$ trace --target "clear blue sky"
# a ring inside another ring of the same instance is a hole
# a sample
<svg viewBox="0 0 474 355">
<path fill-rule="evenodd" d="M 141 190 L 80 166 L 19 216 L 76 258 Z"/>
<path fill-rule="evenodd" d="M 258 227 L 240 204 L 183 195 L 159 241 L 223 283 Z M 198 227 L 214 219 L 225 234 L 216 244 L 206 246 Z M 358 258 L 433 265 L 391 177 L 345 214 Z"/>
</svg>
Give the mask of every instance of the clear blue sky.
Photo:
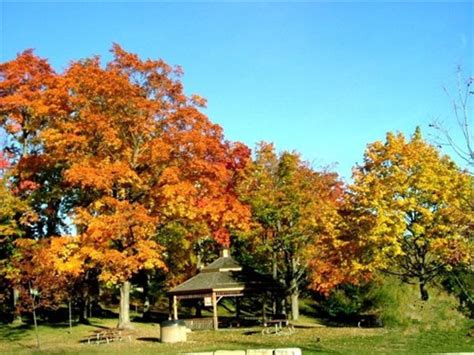
<svg viewBox="0 0 474 355">
<path fill-rule="evenodd" d="M 185 69 L 184 83 L 187 92 L 200 94 L 208 99 L 207 113 L 211 120 L 222 125 L 229 139 L 242 141 L 252 147 L 260 140 L 273 141 L 279 150 L 294 149 L 317 166 L 338 162 L 336 172 L 349 179 L 353 164 L 361 161 L 366 144 L 384 138 L 386 131 L 395 130 L 411 133 L 418 124 L 428 133 L 428 123 L 435 117 L 449 119 L 451 105 L 441 89 L 443 84 L 454 87 L 456 65 L 461 64 L 467 74 L 472 74 L 473 58 L 473 2 L 461 3 L 329 3 L 325 2 L 287 3 L 228 3 L 166 3 L 156 2 L 134 3 L 68 3 L 62 2 L 38 3 L 4 2 L 1 6 L 1 61 L 12 60 L 19 51 L 34 47 L 38 55 L 48 58 L 57 71 L 61 71 L 72 60 L 98 54 L 107 60 L 112 42 L 120 43 L 126 50 L 138 53 L 141 57 L 162 58 L 170 64 L 180 65 Z"/>
</svg>

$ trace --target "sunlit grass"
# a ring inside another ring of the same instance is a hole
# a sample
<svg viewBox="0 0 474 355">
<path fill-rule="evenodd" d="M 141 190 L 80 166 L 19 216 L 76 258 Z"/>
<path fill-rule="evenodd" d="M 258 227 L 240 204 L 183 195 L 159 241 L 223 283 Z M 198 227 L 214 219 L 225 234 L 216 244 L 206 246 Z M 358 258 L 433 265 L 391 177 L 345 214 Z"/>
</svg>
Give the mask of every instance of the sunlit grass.
<svg viewBox="0 0 474 355">
<path fill-rule="evenodd" d="M 470 324 L 467 320 L 464 326 L 456 330 L 428 330 L 422 327 L 361 329 L 348 327 L 322 327 L 298 328 L 295 334 L 286 336 L 262 335 L 259 327 L 244 329 L 229 329 L 218 331 L 196 331 L 188 334 L 188 342 L 177 344 L 163 344 L 159 342 L 159 327 L 151 323 L 134 323 L 133 340 L 107 344 L 88 344 L 85 340 L 93 334 L 95 330 L 116 325 L 116 320 L 93 318 L 90 325 L 75 325 L 70 335 L 66 324 L 54 325 L 40 325 L 41 352 L 50 353 L 72 352 L 77 353 L 111 352 L 138 353 L 176 353 L 190 351 L 208 351 L 220 349 L 240 349 L 290 347 L 300 347 L 306 353 L 324 352 L 337 353 L 400 352 L 404 353 L 449 352 L 463 352 L 474 351 L 474 338 L 467 336 Z M 34 330 L 29 326 L 2 325 L 0 329 L 0 352 L 23 353 L 31 353 L 37 351 Z"/>
</svg>

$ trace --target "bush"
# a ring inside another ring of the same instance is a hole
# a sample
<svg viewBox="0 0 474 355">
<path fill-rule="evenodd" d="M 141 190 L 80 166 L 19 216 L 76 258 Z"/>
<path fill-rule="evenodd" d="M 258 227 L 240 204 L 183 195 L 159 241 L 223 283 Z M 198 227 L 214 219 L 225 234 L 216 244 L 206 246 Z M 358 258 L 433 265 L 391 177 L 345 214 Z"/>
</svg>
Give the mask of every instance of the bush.
<svg viewBox="0 0 474 355">
<path fill-rule="evenodd" d="M 420 299 L 418 287 L 404 283 L 394 277 L 385 276 L 378 278 L 372 282 L 357 286 L 351 285 L 346 285 L 339 287 L 327 298 L 320 298 L 318 302 L 320 312 L 331 320 L 341 323 L 365 326 L 374 326 L 378 325 L 391 326 L 401 326 L 418 325 L 428 329 L 454 329 L 464 324 L 465 318 L 458 310 L 458 303 L 454 296 L 450 295 L 440 288 L 436 287 L 430 287 L 430 301 L 424 301 Z"/>
<path fill-rule="evenodd" d="M 459 304 L 459 310 L 471 318 L 474 318 L 474 274 L 472 271 L 461 268 L 452 271 L 444 276 L 441 283 L 445 290 L 451 294 L 458 298 Z"/>
<path fill-rule="evenodd" d="M 318 309 L 319 313 L 333 321 L 338 323 L 355 325 L 360 324 L 363 319 L 375 317 L 375 311 L 377 304 L 379 295 L 373 292 L 375 285 L 374 283 L 365 283 L 367 284 L 357 286 L 353 285 L 341 285 L 334 290 L 329 297 L 319 297 L 318 302 Z"/>
</svg>

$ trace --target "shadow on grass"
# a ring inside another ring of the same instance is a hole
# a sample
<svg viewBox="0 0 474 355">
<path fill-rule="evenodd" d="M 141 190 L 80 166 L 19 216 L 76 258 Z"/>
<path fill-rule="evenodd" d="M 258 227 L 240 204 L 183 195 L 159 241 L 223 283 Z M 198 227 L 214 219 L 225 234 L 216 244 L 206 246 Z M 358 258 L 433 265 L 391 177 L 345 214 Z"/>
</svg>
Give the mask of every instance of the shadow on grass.
<svg viewBox="0 0 474 355">
<path fill-rule="evenodd" d="M 261 334 L 261 331 L 256 331 L 258 330 L 254 331 L 252 330 L 250 331 L 246 331 L 241 334 L 246 335 L 248 336 L 251 335 Z"/>
<path fill-rule="evenodd" d="M 154 337 L 138 337 L 140 338 L 136 338 L 136 340 L 148 342 L 154 342 L 152 343 L 160 342 L 160 338 Z"/>
<path fill-rule="evenodd" d="M 87 325 L 92 327 L 105 330 L 108 329 L 113 329 L 117 327 L 112 327 L 108 326 L 95 323 L 91 322 L 87 322 L 89 323 Z"/>
<path fill-rule="evenodd" d="M 5 343 L 14 343 L 16 347 L 18 347 L 29 352 L 37 349 L 35 344 L 31 343 L 32 344 L 26 344 L 22 341 L 30 341 L 25 338 L 31 338 L 33 329 L 32 325 L 28 324 L 22 324 L 20 325 L 0 325 L 0 341 L 3 341 Z"/>
<path fill-rule="evenodd" d="M 162 312 L 153 311 L 149 311 L 145 313 L 144 313 L 142 317 L 138 316 L 133 318 L 133 322 L 148 323 L 160 323 L 163 321 L 168 320 L 168 313 Z"/>
<path fill-rule="evenodd" d="M 5 339 L 9 341 L 14 341 L 16 342 L 28 336 L 28 332 L 33 328 L 30 324 L 23 324 L 21 325 L 4 325 L 0 326 L 0 339 Z"/>
</svg>

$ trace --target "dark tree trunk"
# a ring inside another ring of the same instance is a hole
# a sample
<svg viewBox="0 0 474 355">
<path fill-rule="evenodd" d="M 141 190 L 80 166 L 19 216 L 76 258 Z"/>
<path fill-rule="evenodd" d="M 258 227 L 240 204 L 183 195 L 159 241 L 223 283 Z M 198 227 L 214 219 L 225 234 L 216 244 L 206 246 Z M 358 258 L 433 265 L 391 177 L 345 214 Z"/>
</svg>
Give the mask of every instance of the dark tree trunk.
<svg viewBox="0 0 474 355">
<path fill-rule="evenodd" d="M 240 297 L 236 297 L 236 318 L 240 320 L 241 314 Z"/>
<path fill-rule="evenodd" d="M 420 280 L 419 285 L 421 299 L 424 301 L 428 301 L 429 297 L 428 291 L 426 289 L 426 284 L 424 280 Z"/>
<path fill-rule="evenodd" d="M 80 302 L 79 306 L 80 306 L 79 318 L 79 322 L 83 324 L 88 324 L 88 320 L 89 316 L 88 311 L 89 306 L 89 302 L 88 301 L 89 297 L 88 295 L 84 295 Z"/>
<path fill-rule="evenodd" d="M 69 324 L 69 332 L 72 333 L 72 302 L 71 298 L 69 298 L 68 303 L 68 308 Z"/>
<path fill-rule="evenodd" d="M 278 279 L 277 256 L 276 251 L 274 250 L 273 249 L 272 256 L 272 274 L 273 280 L 275 280 L 276 283 Z M 280 311 L 279 313 L 279 306 L 278 297 L 275 293 L 272 296 L 272 311 L 273 315 L 281 313 Z"/>
<path fill-rule="evenodd" d="M 143 308 L 143 314 L 147 313 L 148 312 L 150 308 L 150 303 L 149 286 L 150 281 L 149 280 L 149 276 L 147 273 L 145 276 L 145 279 L 143 287 L 143 301 L 144 299 Z"/>
<path fill-rule="evenodd" d="M 196 304 L 195 311 L 195 316 L 198 317 L 202 317 L 202 301 L 199 299 Z"/>
<path fill-rule="evenodd" d="M 87 304 L 88 306 L 87 308 L 88 312 L 88 318 L 92 318 L 93 301 L 93 300 L 89 295 Z"/>
</svg>

